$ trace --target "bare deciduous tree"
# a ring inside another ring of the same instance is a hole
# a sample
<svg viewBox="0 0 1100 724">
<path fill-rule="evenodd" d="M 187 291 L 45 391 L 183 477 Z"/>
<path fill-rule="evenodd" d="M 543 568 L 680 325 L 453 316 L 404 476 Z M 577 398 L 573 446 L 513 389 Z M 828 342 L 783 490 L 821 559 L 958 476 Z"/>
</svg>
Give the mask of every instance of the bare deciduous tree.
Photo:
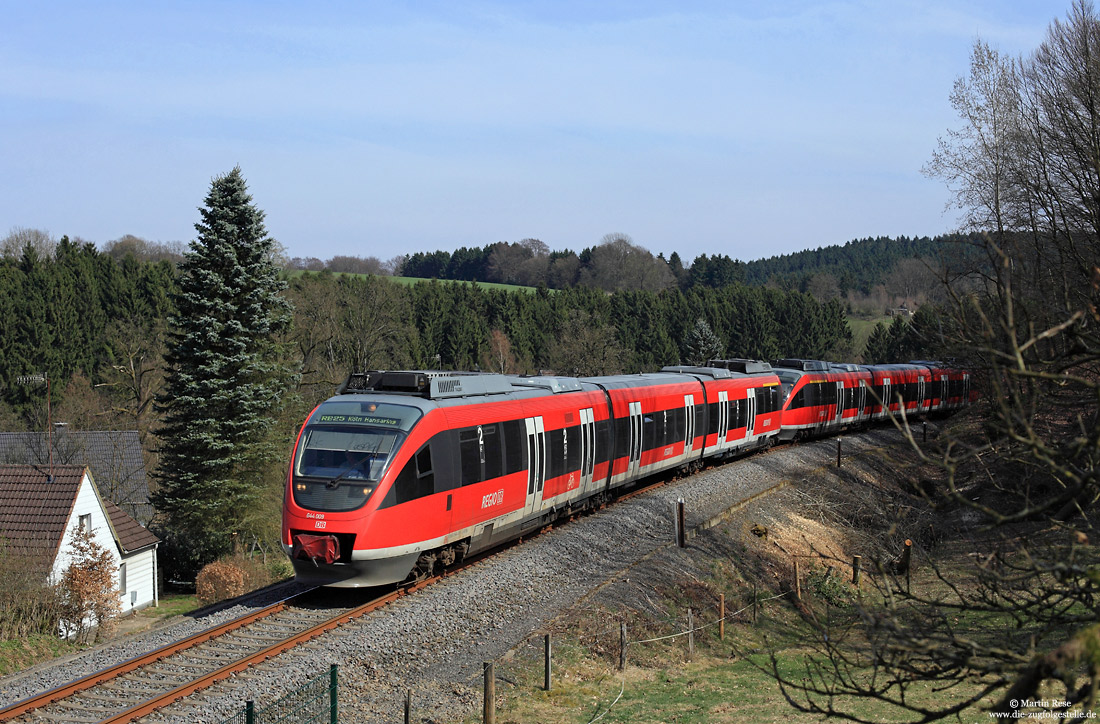
<svg viewBox="0 0 1100 724">
<path fill-rule="evenodd" d="M 790 702 L 799 709 L 861 721 L 850 705 L 853 696 L 889 702 L 915 721 L 941 720 L 992 700 L 992 713 L 1019 717 L 1047 693 L 1050 707 L 1065 713 L 1095 707 L 1100 684 L 1100 558 L 1094 529 L 1100 494 L 1100 158 L 1100 21 L 1090 3 L 1076 0 L 1066 21 L 1054 21 L 1038 51 L 1014 62 L 977 42 L 968 77 L 956 83 L 951 99 L 964 125 L 944 138 L 926 171 L 950 184 L 984 263 L 959 270 L 956 283 L 948 289 L 955 311 L 937 333 L 960 354 L 982 382 L 981 425 L 926 447 L 909 438 L 924 465 L 939 471 L 936 489 L 925 491 L 942 516 L 953 509 L 967 520 L 965 544 L 973 554 L 969 568 L 954 560 L 950 572 L 940 570 L 932 556 L 925 561 L 939 577 L 939 585 L 908 589 L 890 558 L 879 559 L 874 593 L 865 593 L 857 626 L 841 632 L 821 623 L 815 653 L 796 676 L 772 668 Z"/>
</svg>

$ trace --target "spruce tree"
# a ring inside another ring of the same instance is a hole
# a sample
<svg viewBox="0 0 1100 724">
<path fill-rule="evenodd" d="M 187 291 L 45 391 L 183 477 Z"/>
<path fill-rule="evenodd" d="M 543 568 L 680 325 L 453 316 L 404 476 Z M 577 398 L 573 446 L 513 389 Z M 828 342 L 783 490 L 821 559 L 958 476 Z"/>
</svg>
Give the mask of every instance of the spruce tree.
<svg viewBox="0 0 1100 724">
<path fill-rule="evenodd" d="M 264 213 L 253 204 L 239 167 L 213 180 L 196 228 L 198 234 L 181 264 L 176 316 L 171 317 L 167 380 L 156 404 L 164 419 L 159 434 L 163 442 L 156 476 L 159 486 L 154 497 L 167 547 L 166 572 L 171 575 L 193 576 L 200 567 L 229 551 L 261 489 L 265 439 L 275 409 L 291 378 L 279 361 L 275 335 L 290 323 L 290 306 L 281 294 L 285 286 L 272 259 L 273 243 L 263 224 Z"/>
<path fill-rule="evenodd" d="M 685 344 L 684 356 L 686 363 L 690 365 L 704 365 L 711 359 L 720 357 L 724 349 L 721 339 L 716 335 L 705 319 L 699 318 L 692 329 L 685 337 Z"/>
</svg>

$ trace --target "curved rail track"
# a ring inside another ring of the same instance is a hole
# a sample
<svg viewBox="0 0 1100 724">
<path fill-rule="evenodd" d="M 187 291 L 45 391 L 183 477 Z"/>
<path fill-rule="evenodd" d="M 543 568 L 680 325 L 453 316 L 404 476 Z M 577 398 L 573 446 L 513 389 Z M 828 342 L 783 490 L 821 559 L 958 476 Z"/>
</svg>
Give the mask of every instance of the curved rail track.
<svg viewBox="0 0 1100 724">
<path fill-rule="evenodd" d="M 360 605 L 342 608 L 335 614 L 302 604 L 313 591 L 308 591 L 137 657 L 0 709 L 0 721 L 38 721 L 118 723 L 133 721 L 262 661 L 286 651 L 338 626 L 387 604 L 413 589 L 402 589 L 389 592 Z"/>
</svg>

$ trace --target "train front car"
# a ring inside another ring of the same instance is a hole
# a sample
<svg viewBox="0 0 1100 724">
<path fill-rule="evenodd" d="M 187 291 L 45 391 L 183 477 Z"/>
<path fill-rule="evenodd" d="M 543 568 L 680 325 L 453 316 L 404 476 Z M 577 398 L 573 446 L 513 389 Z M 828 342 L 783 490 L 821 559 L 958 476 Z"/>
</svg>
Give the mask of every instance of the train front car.
<svg viewBox="0 0 1100 724">
<path fill-rule="evenodd" d="M 428 410 L 414 398 L 399 399 L 353 394 L 337 396 L 319 405 L 304 422 L 293 452 L 283 507 L 282 540 L 285 552 L 291 557 L 298 580 L 334 585 L 357 586 L 379 585 L 404 579 L 415 564 L 417 552 L 373 560 L 355 560 L 355 543 L 367 530 L 372 512 L 377 510 L 405 455 L 401 454 L 410 433 Z"/>
</svg>

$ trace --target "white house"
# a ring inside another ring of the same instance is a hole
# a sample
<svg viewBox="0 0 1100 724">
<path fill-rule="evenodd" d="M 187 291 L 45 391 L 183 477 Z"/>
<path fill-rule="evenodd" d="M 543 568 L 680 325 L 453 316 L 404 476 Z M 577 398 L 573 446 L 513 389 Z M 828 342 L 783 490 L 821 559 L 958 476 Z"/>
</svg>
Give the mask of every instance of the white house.
<svg viewBox="0 0 1100 724">
<path fill-rule="evenodd" d="M 0 544 L 14 554 L 35 557 L 48 569 L 51 582 L 59 581 L 72 558 L 72 535 L 82 528 L 91 530 L 97 543 L 110 552 L 116 561 L 118 576 L 116 583 L 123 614 L 157 603 L 156 548 L 160 540 L 114 504 L 101 496 L 87 467 L 79 465 L 0 465 Z"/>
</svg>

